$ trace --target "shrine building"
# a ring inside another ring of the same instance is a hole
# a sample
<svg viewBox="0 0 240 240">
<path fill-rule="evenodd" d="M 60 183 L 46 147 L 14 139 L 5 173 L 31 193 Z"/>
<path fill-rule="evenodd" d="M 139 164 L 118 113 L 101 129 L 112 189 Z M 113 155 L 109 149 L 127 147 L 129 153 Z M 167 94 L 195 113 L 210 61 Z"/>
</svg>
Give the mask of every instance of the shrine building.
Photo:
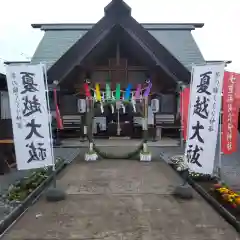
<svg viewBox="0 0 240 240">
<path fill-rule="evenodd" d="M 104 17 L 94 24 L 32 24 L 32 27 L 44 31 L 44 35 L 39 44 L 31 60 L 31 64 L 46 63 L 48 80 L 50 90 L 56 87 L 58 91 L 58 103 L 64 126 L 64 132 L 78 136 L 84 114 L 82 103 L 85 98 L 83 85 L 87 81 L 90 87 L 94 88 L 96 83 L 100 83 L 100 91 L 105 92 L 106 81 L 110 84 L 112 91 L 116 88 L 118 82 L 123 90 L 131 83 L 132 91 L 136 90 L 138 84 L 145 86 L 147 80 L 151 80 L 152 86 L 149 98 L 149 127 L 156 138 L 167 137 L 179 137 L 180 120 L 179 113 L 179 86 L 190 84 L 192 64 L 204 64 L 205 61 L 192 35 L 192 31 L 198 28 L 202 28 L 204 24 L 186 23 L 145 23 L 140 23 L 131 16 L 131 8 L 122 0 L 112 0 L 104 9 Z M 94 131 L 95 137 L 109 137 L 117 135 L 117 124 L 121 126 L 121 136 L 140 139 L 142 130 L 141 116 L 138 110 L 134 111 L 130 104 L 121 109 L 118 118 L 116 109 L 112 110 L 106 105 L 103 112 L 96 106 L 94 125 Z M 153 106 L 155 102 L 151 99 L 158 99 L 158 106 Z M 52 101 L 51 106 L 54 112 L 54 105 Z"/>
</svg>

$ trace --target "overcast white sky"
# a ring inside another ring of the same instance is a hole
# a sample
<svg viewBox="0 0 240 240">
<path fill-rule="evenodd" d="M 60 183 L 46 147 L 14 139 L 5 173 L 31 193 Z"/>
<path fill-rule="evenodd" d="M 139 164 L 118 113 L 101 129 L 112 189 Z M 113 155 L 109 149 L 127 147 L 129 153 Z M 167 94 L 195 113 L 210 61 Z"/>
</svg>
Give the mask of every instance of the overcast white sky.
<svg viewBox="0 0 240 240">
<path fill-rule="evenodd" d="M 196 22 L 205 23 L 204 28 L 193 31 L 194 36 L 206 60 L 231 60 L 234 62 L 227 68 L 230 70 L 240 72 L 240 0 L 180 0 L 126 0 L 126 2 L 132 9 L 132 16 L 139 22 L 152 22 L 157 23 L 172 22 Z M 26 57 L 32 56 L 43 34 L 40 30 L 32 29 L 31 23 L 69 23 L 73 22 L 77 23 L 96 22 L 103 16 L 103 9 L 111 0 L 57 0 L 43 0 L 39 1 L 29 0 L 2 0 L 0 7 L 0 58 L 10 61 L 13 60 L 26 60 Z"/>
</svg>

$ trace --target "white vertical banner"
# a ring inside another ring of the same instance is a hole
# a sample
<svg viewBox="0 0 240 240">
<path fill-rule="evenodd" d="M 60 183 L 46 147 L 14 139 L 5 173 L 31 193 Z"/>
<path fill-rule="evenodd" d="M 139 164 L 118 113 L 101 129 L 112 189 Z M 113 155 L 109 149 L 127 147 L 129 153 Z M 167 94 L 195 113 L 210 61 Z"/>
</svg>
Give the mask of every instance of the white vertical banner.
<svg viewBox="0 0 240 240">
<path fill-rule="evenodd" d="M 191 170 L 200 173 L 209 174 L 213 173 L 215 153 L 217 142 L 221 104 L 221 97 L 223 82 L 225 63 L 218 64 L 210 64 L 199 66 L 193 66 L 189 109 L 188 132 L 185 151 L 185 158 Z"/>
<path fill-rule="evenodd" d="M 44 70 L 41 63 L 37 65 L 11 65 L 7 66 L 7 81 L 9 96 L 12 120 L 14 140 L 15 149 L 17 166 L 18 170 L 22 170 L 40 168 L 53 165 L 52 149 L 52 141 L 49 130 L 49 115 L 46 94 L 46 89 L 44 81 Z"/>
</svg>

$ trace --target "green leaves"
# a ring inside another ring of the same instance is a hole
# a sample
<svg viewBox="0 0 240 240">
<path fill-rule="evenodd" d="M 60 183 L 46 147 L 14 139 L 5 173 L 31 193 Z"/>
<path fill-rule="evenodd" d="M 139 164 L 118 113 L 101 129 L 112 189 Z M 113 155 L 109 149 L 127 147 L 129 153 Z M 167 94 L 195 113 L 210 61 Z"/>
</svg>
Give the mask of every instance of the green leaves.
<svg viewBox="0 0 240 240">
<path fill-rule="evenodd" d="M 29 176 L 25 177 L 9 187 L 6 198 L 10 201 L 22 201 L 35 189 L 46 179 L 48 178 L 52 171 L 51 167 L 45 167 L 47 168 L 43 168 L 31 171 L 30 172 Z M 59 158 L 57 159 L 56 160 L 56 167 L 58 167 L 63 161 L 63 160 Z"/>
</svg>

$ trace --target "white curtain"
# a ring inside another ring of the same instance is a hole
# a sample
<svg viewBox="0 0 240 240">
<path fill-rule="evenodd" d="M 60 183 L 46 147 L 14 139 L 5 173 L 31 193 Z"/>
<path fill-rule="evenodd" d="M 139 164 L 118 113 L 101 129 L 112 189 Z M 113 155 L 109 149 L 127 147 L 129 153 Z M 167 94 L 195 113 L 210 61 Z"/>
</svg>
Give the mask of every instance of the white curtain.
<svg viewBox="0 0 240 240">
<path fill-rule="evenodd" d="M 2 91 L 1 94 L 1 119 L 11 119 L 11 114 L 9 100 L 9 96 L 7 91 Z"/>
</svg>

